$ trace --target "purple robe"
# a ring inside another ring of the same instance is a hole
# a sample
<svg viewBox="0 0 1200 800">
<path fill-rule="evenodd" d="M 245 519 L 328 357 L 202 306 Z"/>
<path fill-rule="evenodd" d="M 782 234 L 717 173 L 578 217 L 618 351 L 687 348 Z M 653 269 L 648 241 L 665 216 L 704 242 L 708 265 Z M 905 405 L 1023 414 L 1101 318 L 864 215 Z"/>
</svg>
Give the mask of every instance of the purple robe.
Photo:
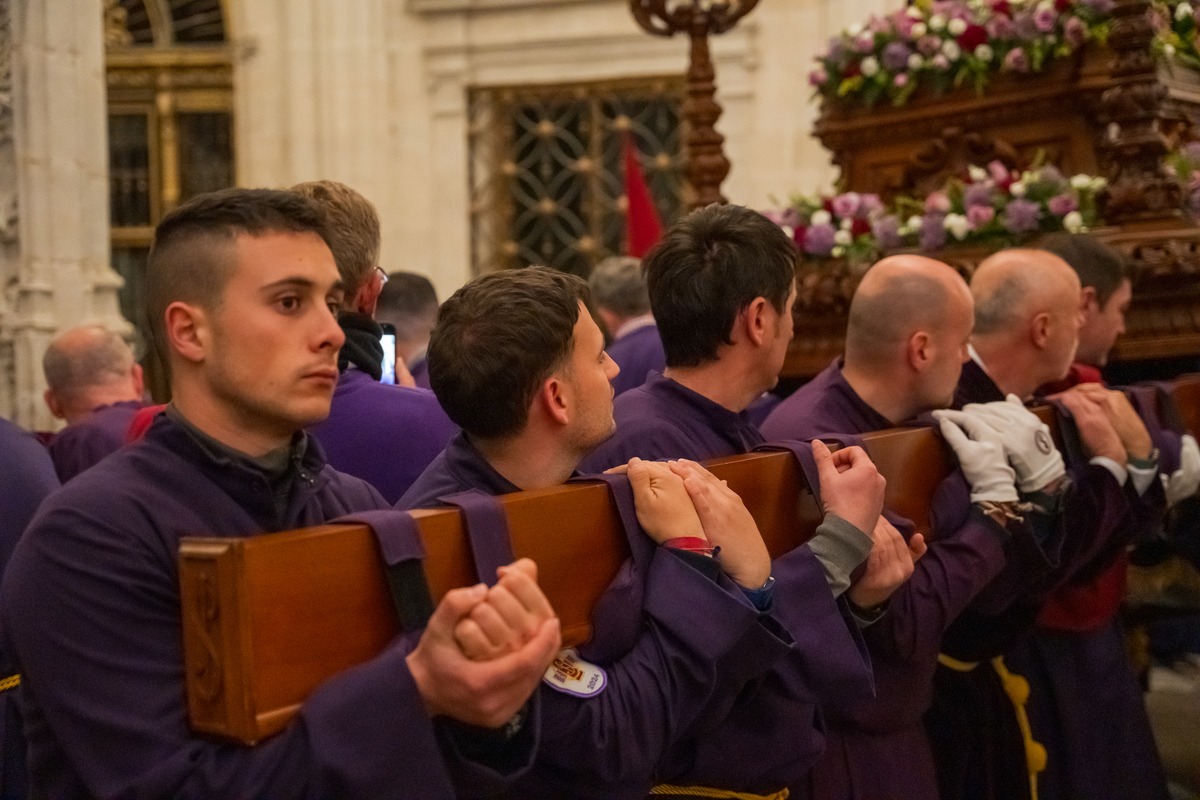
<svg viewBox="0 0 1200 800">
<path fill-rule="evenodd" d="M 864 632 L 875 673 L 876 698 L 845 704 L 826 704 L 827 750 L 810 775 L 809 797 L 869 799 L 888 796 L 902 785 L 905 798 L 936 798 L 938 791 L 931 750 L 921 720 L 931 701 L 932 683 L 943 632 L 971 600 L 1004 567 L 1009 533 L 978 511 L 972 513 L 961 472 L 949 476 L 932 501 L 933 534 L 926 554 L 916 563 L 912 577 L 891 596 L 886 616 Z M 837 361 L 781 403 L 763 425 L 763 434 L 773 439 L 808 439 L 830 434 L 860 434 L 892 428 L 892 423 L 868 404 L 847 384 Z"/>
<path fill-rule="evenodd" d="M 137 401 L 125 401 L 96 407 L 85 417 L 69 425 L 53 437 L 47 446 L 60 480 L 64 483 L 123 446 L 132 420 L 143 404 Z"/>
<path fill-rule="evenodd" d="M 302 455 L 293 456 L 294 483 L 281 508 L 266 472 L 215 451 L 163 414 L 138 446 L 121 449 L 53 495 L 43 505 L 13 554 L 0 599 L 5 648 L 13 647 L 20 665 L 33 795 L 58 798 L 111 797 L 246 798 L 413 797 L 450 798 L 496 789 L 529 765 L 536 745 L 538 712 L 535 703 L 506 763 L 495 767 L 463 754 L 461 730 L 429 719 L 405 659 L 415 639 L 401 636 L 376 658 L 327 680 L 306 700 L 298 715 L 282 732 L 251 748 L 222 742 L 190 732 L 185 698 L 178 575 L 179 540 L 183 535 L 246 536 L 266 531 L 315 525 L 352 513 L 376 526 L 397 524 L 397 514 L 369 484 L 331 469 L 311 437 Z"/>
<path fill-rule="evenodd" d="M 806 544 L 772 561 L 772 574 L 776 581 L 775 616 L 795 638 L 794 657 L 805 678 L 805 689 L 812 703 L 812 727 L 791 735 L 798 760 L 791 785 L 797 787 L 820 754 L 824 744 L 822 706 L 828 703 L 845 703 L 872 696 L 871 667 L 862 638 L 844 600 L 832 597 L 822 567 Z M 613 402 L 617 433 L 590 453 L 581 466 L 580 472 L 598 472 L 636 456 L 646 459 L 687 458 L 698 461 L 746 453 L 766 442 L 745 411 L 734 412 L 662 375 L 653 375 L 643 386 L 622 395 Z M 705 755 L 714 762 L 727 764 L 731 771 L 753 759 L 753 745 L 741 750 L 716 747 Z M 756 729 L 752 718 L 731 723 L 731 727 L 749 734 Z M 762 739 L 758 747 L 766 748 L 766 739 Z M 759 737 L 766 735 L 759 726 Z"/>
<path fill-rule="evenodd" d="M 607 353 L 620 368 L 620 373 L 612 381 L 615 395 L 619 395 L 624 392 L 642 385 L 653 372 L 663 372 L 666 366 L 664 349 L 656 325 L 648 324 L 618 336 L 607 349 Z"/>
<path fill-rule="evenodd" d="M 726 713 L 734 698 L 788 654 L 791 638 L 767 616 L 760 617 L 713 560 L 656 547 L 644 585 L 632 560 L 628 560 L 593 614 L 593 640 L 578 648 L 581 655 L 606 669 L 609 683 L 602 693 L 589 699 L 570 696 L 546 685 L 541 686 L 542 742 L 534 769 L 511 790 L 516 797 L 645 797 L 655 774 L 670 770 L 660 765 L 679 759 L 668 751 L 683 736 L 706 724 L 703 718 Z M 520 490 L 492 467 L 464 433 L 459 433 L 402 499 L 400 508 L 436 508 L 440 497 L 472 489 L 496 496 Z M 632 622 L 637 628 L 616 653 L 599 654 L 614 647 L 595 641 Z M 752 788 L 760 788 L 751 769 L 742 776 Z"/>
<path fill-rule="evenodd" d="M 366 481 L 376 488 L 389 503 L 395 503 L 447 444 L 458 429 L 445 414 L 433 393 L 427 390 L 381 384 L 356 368 L 341 373 L 333 398 L 329 417 L 311 428 L 310 433 L 320 441 L 330 464 L 336 469 Z"/>
<path fill-rule="evenodd" d="M 35 436 L 4 419 L 0 419 L 0 510 L 0 575 L 1 577 L 18 540 L 42 502 L 60 483 L 47 450 Z M 21 798 L 27 795 L 26 746 L 22 730 L 22 717 L 15 689 L 0 694 L 0 798 Z M 6 645 L 0 644 L 0 678 L 16 673 L 13 659 Z"/>
<path fill-rule="evenodd" d="M 1024 744 L 1011 703 L 988 660 L 1006 654 L 1033 629 L 1040 606 L 1051 593 L 1077 573 L 1109 559 L 1132 540 L 1147 535 L 1154 505 L 1161 500 L 1161 487 L 1153 487 L 1140 499 L 1129 481 L 1123 488 L 1106 468 L 1100 465 L 1073 463 L 1068 458 L 1068 473 L 1073 481 L 1062 514 L 1054 520 L 1047 547 L 1051 567 L 1039 575 L 1024 575 L 1007 568 L 986 592 L 986 601 L 967 609 L 945 633 L 942 652 L 960 661 L 981 664 L 973 670 L 961 671 L 939 665 L 934 679 L 934 701 L 926 719 L 943 797 L 1029 797 L 1029 786 Z M 1004 400 L 1004 394 L 977 363 L 966 362 L 955 396 L 955 406 Z"/>
</svg>

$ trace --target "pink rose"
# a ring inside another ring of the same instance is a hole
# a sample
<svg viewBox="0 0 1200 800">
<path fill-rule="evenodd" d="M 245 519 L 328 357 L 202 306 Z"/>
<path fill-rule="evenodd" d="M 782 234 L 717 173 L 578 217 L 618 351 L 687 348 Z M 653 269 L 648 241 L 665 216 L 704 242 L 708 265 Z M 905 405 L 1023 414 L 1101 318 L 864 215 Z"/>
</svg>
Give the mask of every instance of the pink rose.
<svg viewBox="0 0 1200 800">
<path fill-rule="evenodd" d="M 995 215 L 995 209 L 990 206 L 974 205 L 969 208 L 966 215 L 972 230 L 978 230 L 984 227 L 994 219 Z"/>
<path fill-rule="evenodd" d="M 1051 214 L 1058 216 L 1064 216 L 1070 212 L 1078 210 L 1078 204 L 1076 198 L 1068 194 L 1062 194 L 1051 198 L 1047 202 L 1047 206 Z"/>
<path fill-rule="evenodd" d="M 926 198 L 925 209 L 926 213 L 934 212 L 947 213 L 951 210 L 951 202 L 948 196 L 942 192 L 933 192 Z"/>
</svg>

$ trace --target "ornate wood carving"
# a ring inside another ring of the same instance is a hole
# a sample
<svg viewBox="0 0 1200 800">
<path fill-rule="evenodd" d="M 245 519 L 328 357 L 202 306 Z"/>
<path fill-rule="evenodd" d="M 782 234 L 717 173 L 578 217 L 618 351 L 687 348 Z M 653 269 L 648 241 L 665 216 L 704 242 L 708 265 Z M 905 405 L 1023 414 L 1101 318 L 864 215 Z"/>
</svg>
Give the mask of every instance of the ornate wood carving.
<svg viewBox="0 0 1200 800">
<path fill-rule="evenodd" d="M 725 0 L 721 2 L 694 0 L 673 3 L 668 0 L 629 0 L 632 14 L 642 28 L 654 35 L 669 37 L 680 31 L 686 32 L 690 38 L 690 57 L 687 75 L 687 98 L 683 107 L 683 114 L 688 126 L 686 138 L 688 159 L 687 176 L 691 192 L 688 202 L 691 209 L 728 201 L 720 194 L 720 186 L 731 167 L 723 152 L 724 137 L 713 127 L 723 110 L 715 100 L 715 72 L 708 47 L 708 35 L 726 32 L 757 5 L 758 0 Z"/>
</svg>

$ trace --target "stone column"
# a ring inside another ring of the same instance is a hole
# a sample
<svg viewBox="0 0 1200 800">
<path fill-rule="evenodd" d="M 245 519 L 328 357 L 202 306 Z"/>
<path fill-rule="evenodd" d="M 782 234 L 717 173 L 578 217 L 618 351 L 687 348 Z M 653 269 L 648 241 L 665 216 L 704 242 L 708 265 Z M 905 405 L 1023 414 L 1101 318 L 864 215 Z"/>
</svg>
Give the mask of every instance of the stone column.
<svg viewBox="0 0 1200 800">
<path fill-rule="evenodd" d="M 118 293 L 122 280 L 111 270 L 109 246 L 105 71 L 101 0 L 0 0 L 0 282 L 5 290 L 0 305 L 0 414 L 30 428 L 48 429 L 56 425 L 40 397 L 44 388 L 40 365 L 45 346 L 59 329 L 92 322 L 129 335 L 133 329 L 119 314 Z"/>
</svg>

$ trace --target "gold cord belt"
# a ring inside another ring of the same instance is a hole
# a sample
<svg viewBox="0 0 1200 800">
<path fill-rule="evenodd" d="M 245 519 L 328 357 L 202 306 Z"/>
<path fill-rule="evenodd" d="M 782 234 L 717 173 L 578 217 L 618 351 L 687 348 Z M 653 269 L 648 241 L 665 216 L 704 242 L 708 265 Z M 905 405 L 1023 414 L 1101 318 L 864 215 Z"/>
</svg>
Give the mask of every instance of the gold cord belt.
<svg viewBox="0 0 1200 800">
<path fill-rule="evenodd" d="M 789 796 L 789 791 L 785 789 L 769 794 L 756 794 L 697 786 L 676 786 L 663 784 L 656 786 L 650 791 L 650 795 L 662 795 L 683 796 L 699 798 L 722 798 L 728 800 L 786 800 Z"/>
</svg>

